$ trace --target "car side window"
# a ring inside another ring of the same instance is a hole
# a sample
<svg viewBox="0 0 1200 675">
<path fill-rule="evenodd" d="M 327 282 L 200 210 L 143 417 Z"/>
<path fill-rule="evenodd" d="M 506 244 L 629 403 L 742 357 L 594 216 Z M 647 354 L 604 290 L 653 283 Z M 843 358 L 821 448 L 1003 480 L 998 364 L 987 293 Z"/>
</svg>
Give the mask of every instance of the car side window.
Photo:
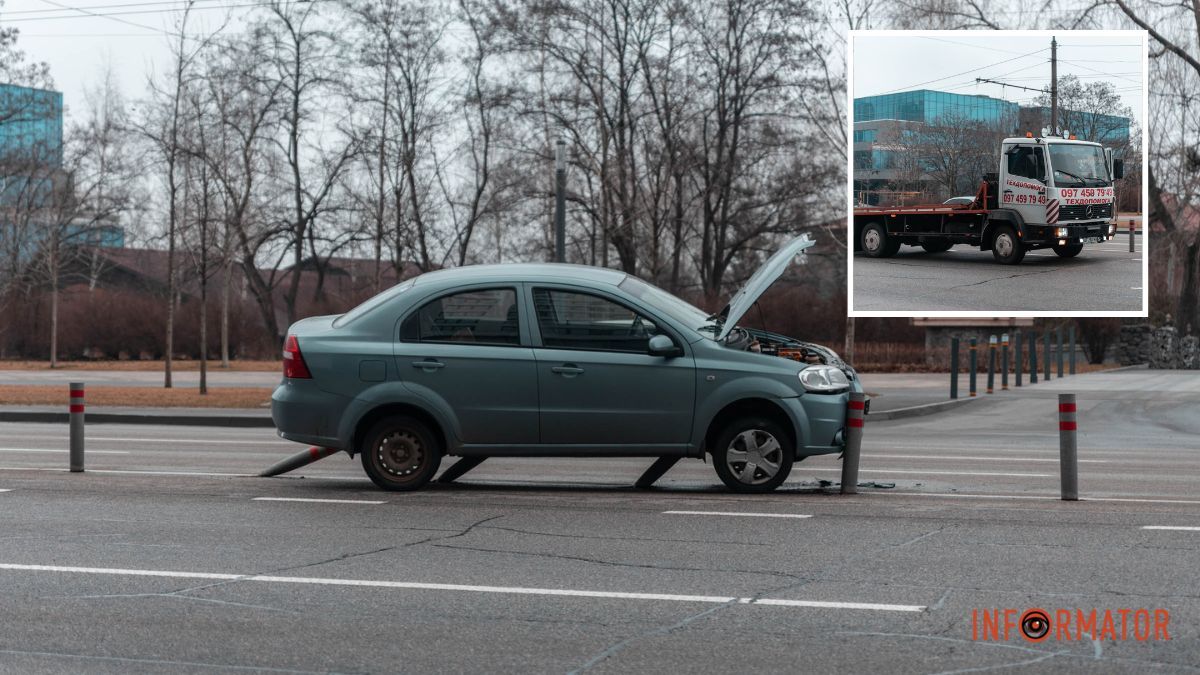
<svg viewBox="0 0 1200 675">
<path fill-rule="evenodd" d="M 535 311 L 543 345 L 552 348 L 647 353 L 649 337 L 661 332 L 653 321 L 616 302 L 591 294 L 553 289 L 535 288 L 533 292 Z"/>
<path fill-rule="evenodd" d="M 1008 156 L 1008 174 L 1016 176 L 1030 178 L 1041 181 L 1045 180 L 1045 161 L 1041 148 L 1037 148 L 1025 146 L 1017 146 Z"/>
<path fill-rule="evenodd" d="M 515 289 L 509 288 L 475 290 L 445 295 L 427 303 L 405 320 L 401 330 L 401 336 L 405 341 L 466 343 L 490 345 L 519 345 L 518 308 Z"/>
</svg>

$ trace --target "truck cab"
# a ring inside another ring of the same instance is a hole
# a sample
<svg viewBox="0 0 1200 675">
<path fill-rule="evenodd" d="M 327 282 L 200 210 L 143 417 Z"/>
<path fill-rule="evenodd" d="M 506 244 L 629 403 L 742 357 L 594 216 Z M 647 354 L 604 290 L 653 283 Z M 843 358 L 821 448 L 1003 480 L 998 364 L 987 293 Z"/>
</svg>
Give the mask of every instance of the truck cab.
<svg viewBox="0 0 1200 675">
<path fill-rule="evenodd" d="M 1121 160 L 1113 160 L 1111 151 L 1096 143 L 1069 138 L 1027 136 L 1023 138 L 1008 138 L 1003 141 L 997 186 L 994 192 L 998 199 L 995 208 L 1011 211 L 1018 215 L 1022 242 L 1025 248 L 1053 247 L 1063 257 L 1077 256 L 1085 243 L 1097 243 L 1111 236 L 1110 227 L 1114 222 L 1114 182 L 1122 173 Z"/>
</svg>

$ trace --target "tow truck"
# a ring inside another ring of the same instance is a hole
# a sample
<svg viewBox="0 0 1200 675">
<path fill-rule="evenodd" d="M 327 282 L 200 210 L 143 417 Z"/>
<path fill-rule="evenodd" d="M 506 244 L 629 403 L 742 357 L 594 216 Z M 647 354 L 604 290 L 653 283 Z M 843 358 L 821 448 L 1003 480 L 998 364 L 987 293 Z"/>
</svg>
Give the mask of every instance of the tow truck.
<svg viewBox="0 0 1200 675">
<path fill-rule="evenodd" d="M 854 250 L 876 258 L 895 256 L 901 245 L 920 246 L 930 253 L 942 253 L 960 243 L 991 251 L 997 262 L 1010 265 L 1019 264 L 1029 250 L 1052 248 L 1059 257 L 1076 257 L 1086 244 L 1112 240 L 1116 227 L 1114 182 L 1123 176 L 1123 162 L 1100 144 L 1078 139 L 1066 131 L 1055 137 L 1045 128 L 1040 138 L 1031 134 L 1003 139 L 998 174 L 986 174 L 970 204 L 927 204 L 908 206 L 854 208 Z"/>
</svg>

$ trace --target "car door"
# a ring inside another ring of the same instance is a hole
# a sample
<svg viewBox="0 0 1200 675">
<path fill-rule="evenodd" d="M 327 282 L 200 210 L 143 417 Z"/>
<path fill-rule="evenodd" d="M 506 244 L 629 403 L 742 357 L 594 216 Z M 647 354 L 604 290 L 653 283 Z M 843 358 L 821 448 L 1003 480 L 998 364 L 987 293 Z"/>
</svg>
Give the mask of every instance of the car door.
<svg viewBox="0 0 1200 675">
<path fill-rule="evenodd" d="M 652 356 L 647 353 L 649 336 L 665 332 L 682 348 L 683 340 L 661 327 L 649 316 L 612 297 L 579 288 L 531 284 L 529 296 L 536 329 L 534 354 L 537 364 L 540 407 L 541 443 L 548 445 L 600 446 L 597 450 L 619 453 L 622 449 L 656 447 L 665 451 L 685 449 L 690 440 L 695 398 L 695 369 L 692 354 L 672 357 Z"/>
<path fill-rule="evenodd" d="M 1043 147 L 1031 143 L 1013 145 L 1006 148 L 1006 176 L 1001 191 L 1000 207 L 1016 210 L 1026 223 L 1037 224 L 1046 222 L 1047 182 L 1046 162 Z"/>
<path fill-rule="evenodd" d="M 427 301 L 403 319 L 395 356 L 400 377 L 410 389 L 450 410 L 458 422 L 461 441 L 469 445 L 532 445 L 538 443 L 538 408 L 537 375 L 532 348 L 522 342 L 524 315 L 516 285 L 462 289 L 443 293 Z"/>
</svg>

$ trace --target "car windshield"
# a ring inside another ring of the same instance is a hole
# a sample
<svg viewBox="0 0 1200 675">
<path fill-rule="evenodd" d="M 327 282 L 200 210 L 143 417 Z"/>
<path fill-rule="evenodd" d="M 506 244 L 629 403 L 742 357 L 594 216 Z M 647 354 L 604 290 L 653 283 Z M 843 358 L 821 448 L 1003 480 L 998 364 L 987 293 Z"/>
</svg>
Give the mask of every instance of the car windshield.
<svg viewBox="0 0 1200 675">
<path fill-rule="evenodd" d="M 334 320 L 333 327 L 340 327 L 350 323 L 365 315 L 404 291 L 412 287 L 416 278 L 412 278 L 402 282 L 372 297 Z"/>
<path fill-rule="evenodd" d="M 626 276 L 618 287 L 678 322 L 701 332 L 707 325 L 710 332 L 715 324 L 709 317 L 708 313 L 673 295 L 659 288 L 632 276 Z"/>
<path fill-rule="evenodd" d="M 1106 161 L 1103 149 L 1099 146 L 1058 143 L 1050 143 L 1049 148 L 1051 163 L 1054 170 L 1054 181 L 1057 186 L 1095 187 L 1109 181 Z"/>
</svg>

